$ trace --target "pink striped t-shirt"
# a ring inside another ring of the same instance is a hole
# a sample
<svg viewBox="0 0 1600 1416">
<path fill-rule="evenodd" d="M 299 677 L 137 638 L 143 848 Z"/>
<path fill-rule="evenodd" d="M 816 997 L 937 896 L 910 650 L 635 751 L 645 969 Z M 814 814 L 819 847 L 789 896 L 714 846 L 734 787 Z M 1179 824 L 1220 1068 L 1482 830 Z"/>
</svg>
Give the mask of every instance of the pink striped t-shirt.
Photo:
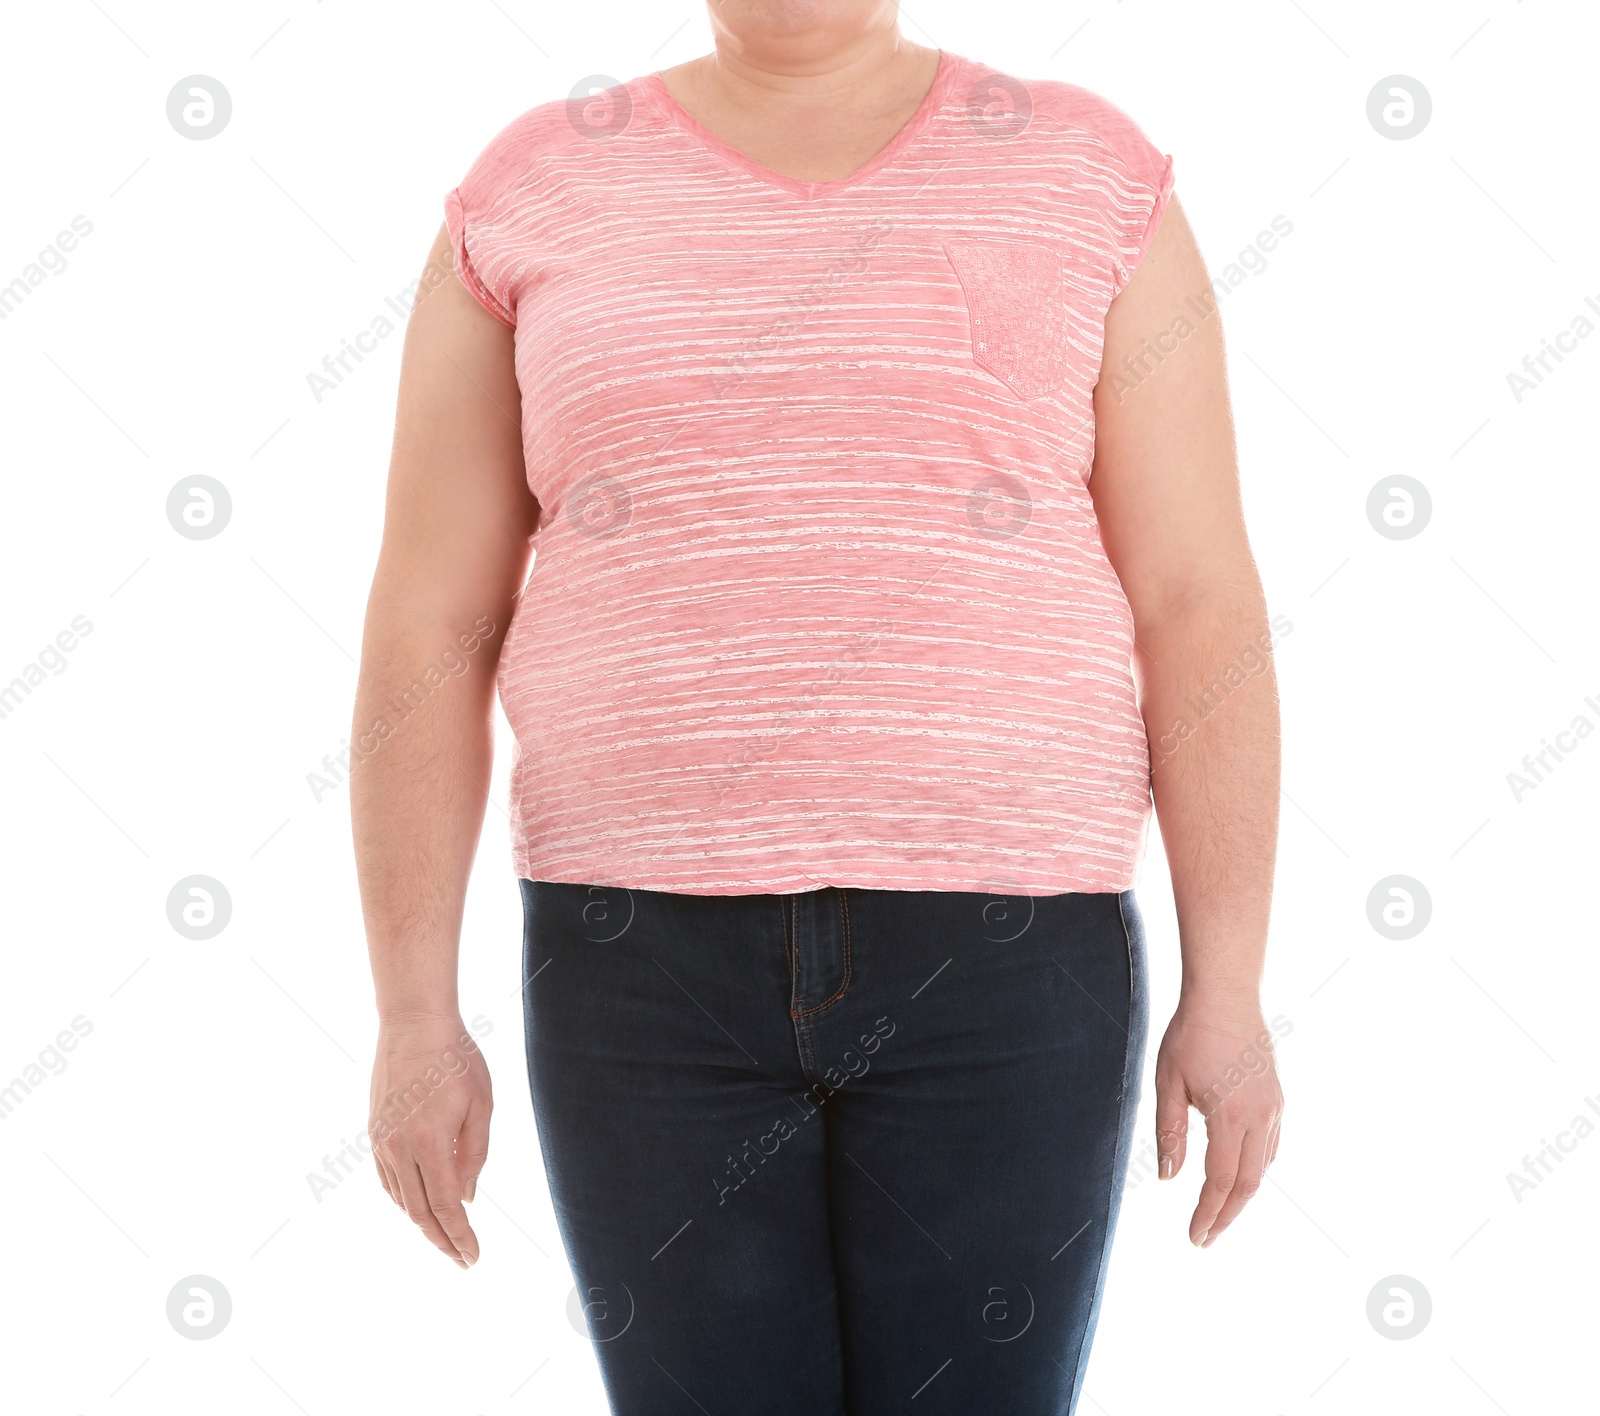
<svg viewBox="0 0 1600 1416">
<path fill-rule="evenodd" d="M 808 183 L 773 173 L 722 142 L 679 107 L 655 72 L 586 99 L 540 104 L 502 130 L 445 200 L 458 277 L 494 316 L 513 327 L 528 481 L 541 509 L 533 568 L 504 643 L 498 690 L 516 737 L 510 804 L 515 869 L 525 878 L 707 894 L 804 891 L 825 885 L 1037 894 L 1129 888 L 1142 852 L 1150 808 L 1148 749 L 1131 670 L 1132 619 L 1087 493 L 1106 310 L 1146 252 L 1172 188 L 1171 164 L 1116 107 L 1065 81 L 1018 80 L 946 51 L 923 105 L 883 151 L 846 179 Z"/>
</svg>

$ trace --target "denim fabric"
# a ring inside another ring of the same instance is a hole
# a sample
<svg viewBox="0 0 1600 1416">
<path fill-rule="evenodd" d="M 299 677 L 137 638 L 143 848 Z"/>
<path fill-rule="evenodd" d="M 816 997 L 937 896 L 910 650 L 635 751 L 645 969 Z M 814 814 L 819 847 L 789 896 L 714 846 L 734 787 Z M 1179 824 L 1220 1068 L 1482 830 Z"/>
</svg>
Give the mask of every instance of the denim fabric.
<svg viewBox="0 0 1600 1416">
<path fill-rule="evenodd" d="M 829 887 L 798 894 L 692 895 L 522 880 L 527 1054 L 537 1127 L 557 1218 L 613 1411 L 621 1416 L 840 1416 L 913 1411 L 921 1416 L 1059 1416 L 1076 1408 L 1101 1296 L 1136 1111 L 1148 1020 L 1143 930 L 1132 892 L 1038 896 Z"/>
</svg>

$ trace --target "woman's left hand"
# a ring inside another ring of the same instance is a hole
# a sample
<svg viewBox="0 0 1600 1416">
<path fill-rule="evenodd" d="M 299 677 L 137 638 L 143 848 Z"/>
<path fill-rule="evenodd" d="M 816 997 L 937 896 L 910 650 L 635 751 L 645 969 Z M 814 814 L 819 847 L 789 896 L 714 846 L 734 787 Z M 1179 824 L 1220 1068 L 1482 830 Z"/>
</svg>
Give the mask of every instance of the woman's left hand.
<svg viewBox="0 0 1600 1416">
<path fill-rule="evenodd" d="M 1189 1229 L 1191 1243 L 1209 1248 L 1257 1192 L 1267 1168 L 1277 1153 L 1283 1098 L 1277 1075 L 1271 1034 L 1254 999 L 1182 999 L 1160 1046 L 1155 1074 L 1157 1139 L 1160 1178 L 1175 1177 L 1185 1159 L 1189 1107 L 1196 1107 L 1206 1119 L 1205 1181 Z"/>
</svg>

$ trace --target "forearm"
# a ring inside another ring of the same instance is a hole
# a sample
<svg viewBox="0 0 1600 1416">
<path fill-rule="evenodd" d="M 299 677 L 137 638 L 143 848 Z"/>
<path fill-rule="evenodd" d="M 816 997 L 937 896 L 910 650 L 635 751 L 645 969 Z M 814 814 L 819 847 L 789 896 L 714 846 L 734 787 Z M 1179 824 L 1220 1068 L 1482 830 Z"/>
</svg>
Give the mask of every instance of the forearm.
<svg viewBox="0 0 1600 1416">
<path fill-rule="evenodd" d="M 1209 592 L 1140 625 L 1139 641 L 1145 674 L 1143 710 L 1151 747 L 1153 795 L 1173 885 L 1183 963 L 1183 995 L 1189 999 L 1218 997 L 1253 1001 L 1258 995 L 1269 919 L 1278 822 L 1280 747 L 1277 691 L 1271 653 L 1271 632 L 1259 587 L 1252 574 L 1248 585 Z"/>
<path fill-rule="evenodd" d="M 351 803 L 357 868 L 378 1010 L 386 1022 L 452 1014 L 457 1011 L 457 955 L 466 888 L 483 821 L 492 757 L 493 676 L 502 627 L 486 616 L 473 623 L 453 624 L 375 608 L 369 612 L 352 739 Z"/>
</svg>

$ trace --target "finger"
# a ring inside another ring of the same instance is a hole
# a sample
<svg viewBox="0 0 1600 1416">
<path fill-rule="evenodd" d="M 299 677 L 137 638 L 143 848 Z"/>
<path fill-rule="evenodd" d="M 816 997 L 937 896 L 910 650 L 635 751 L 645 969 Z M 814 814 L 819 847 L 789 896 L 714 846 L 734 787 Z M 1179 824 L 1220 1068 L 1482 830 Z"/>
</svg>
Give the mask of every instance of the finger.
<svg viewBox="0 0 1600 1416">
<path fill-rule="evenodd" d="M 440 1224 L 429 1203 L 426 1185 L 419 1167 L 414 1160 L 408 1167 L 400 1170 L 400 1180 L 407 1214 L 433 1243 L 462 1267 L 466 1265 L 459 1252 Z"/>
<path fill-rule="evenodd" d="M 399 1174 L 392 1157 L 385 1153 L 392 1133 L 386 1123 L 375 1116 L 369 1120 L 368 1135 L 371 1147 L 371 1155 L 379 1173 L 380 1180 L 387 1194 L 397 1206 L 404 1208 L 403 1194 L 399 1182 Z"/>
<path fill-rule="evenodd" d="M 386 1155 L 380 1146 L 374 1145 L 372 1153 L 374 1161 L 378 1168 L 384 1188 L 394 1203 L 399 1207 L 404 1208 L 404 1199 L 399 1180 L 399 1173 L 392 1159 Z"/>
<path fill-rule="evenodd" d="M 452 1155 L 425 1151 L 418 1154 L 418 1163 L 427 1195 L 427 1204 L 436 1224 L 452 1247 L 451 1251 L 467 1268 L 478 1261 L 479 1254 L 478 1241 L 463 1208 L 461 1179 Z"/>
<path fill-rule="evenodd" d="M 461 1183 L 462 1199 L 470 1203 L 475 1197 L 476 1182 L 487 1160 L 491 1103 L 474 1099 L 460 1127 L 455 1144 L 455 1162 Z"/>
<path fill-rule="evenodd" d="M 1274 1163 L 1278 1152 L 1279 1141 L 1281 1133 L 1281 1114 L 1273 1120 L 1268 1147 L 1266 1164 L 1268 1168 Z"/>
<path fill-rule="evenodd" d="M 1159 1160 L 1158 1177 L 1167 1180 L 1177 1174 L 1185 1160 L 1189 1110 L 1187 1090 L 1178 1075 L 1158 1071 L 1156 1079 L 1156 1136 Z"/>
<path fill-rule="evenodd" d="M 403 1211 L 407 1209 L 403 1187 L 401 1181 L 401 1168 L 391 1159 L 386 1159 L 385 1164 L 389 1180 L 392 1196 L 397 1207 Z"/>
<path fill-rule="evenodd" d="M 1258 1127 L 1247 1132 L 1241 1144 L 1237 1177 L 1216 1217 L 1210 1225 L 1202 1247 L 1209 1247 L 1226 1230 L 1246 1204 L 1259 1190 L 1266 1162 L 1269 1139 L 1267 1129 Z"/>
<path fill-rule="evenodd" d="M 392 1184 L 388 1170 L 380 1153 L 375 1148 L 371 1155 L 382 1187 L 392 1200 L 399 1204 L 399 1197 Z"/>
<path fill-rule="evenodd" d="M 1245 1134 L 1242 1126 L 1232 1125 L 1225 1119 L 1208 1120 L 1208 1137 L 1205 1158 L 1206 1177 L 1188 1232 L 1192 1243 L 1202 1246 L 1210 1228 L 1220 1212 L 1236 1182 L 1241 1161 L 1240 1154 Z"/>
</svg>

